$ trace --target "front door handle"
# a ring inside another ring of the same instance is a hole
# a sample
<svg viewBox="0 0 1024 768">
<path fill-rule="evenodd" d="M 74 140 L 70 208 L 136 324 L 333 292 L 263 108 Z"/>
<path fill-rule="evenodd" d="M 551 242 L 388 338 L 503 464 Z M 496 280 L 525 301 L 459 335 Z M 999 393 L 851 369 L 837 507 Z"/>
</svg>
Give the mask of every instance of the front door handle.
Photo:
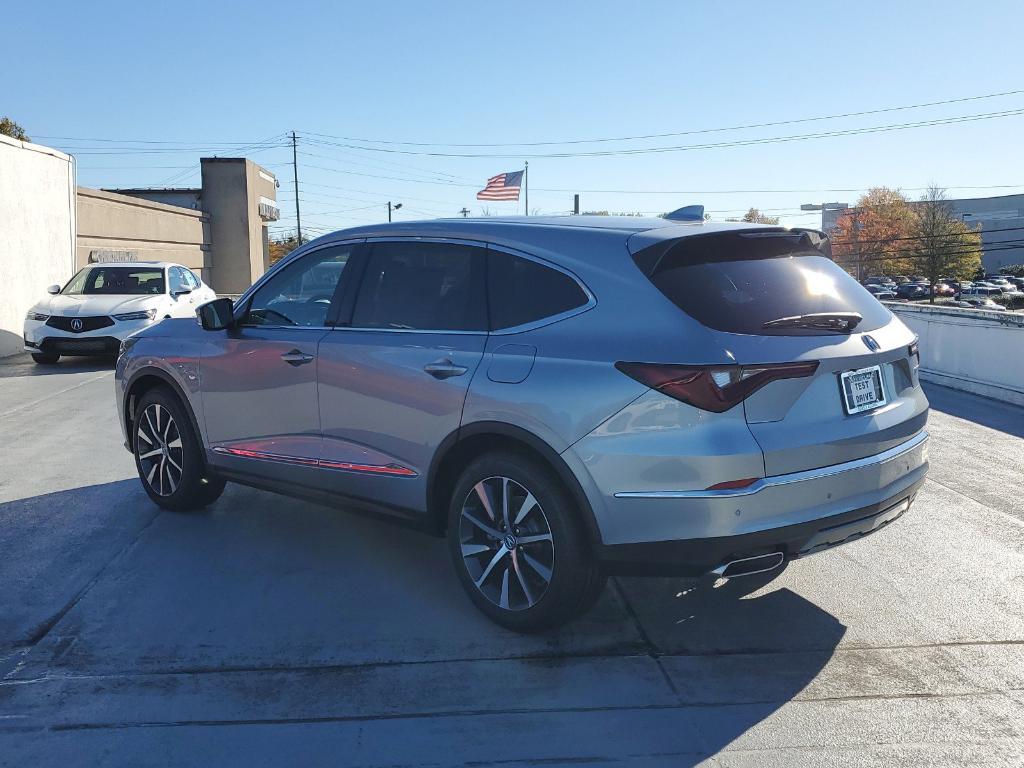
<svg viewBox="0 0 1024 768">
<path fill-rule="evenodd" d="M 445 359 L 428 364 L 423 367 L 424 371 L 435 378 L 440 379 L 444 379 L 465 374 L 469 368 L 456 365 L 449 359 Z"/>
<path fill-rule="evenodd" d="M 281 359 L 293 366 L 299 366 L 310 362 L 314 359 L 313 355 L 306 354 L 297 349 L 294 349 L 281 355 Z"/>
</svg>

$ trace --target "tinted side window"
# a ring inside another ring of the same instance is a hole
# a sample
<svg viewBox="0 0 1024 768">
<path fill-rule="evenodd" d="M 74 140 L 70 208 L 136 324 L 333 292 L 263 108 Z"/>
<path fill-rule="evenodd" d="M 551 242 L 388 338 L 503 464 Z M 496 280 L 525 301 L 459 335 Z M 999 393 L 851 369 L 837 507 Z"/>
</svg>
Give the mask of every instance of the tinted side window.
<svg viewBox="0 0 1024 768">
<path fill-rule="evenodd" d="M 279 271 L 257 290 L 251 301 L 246 315 L 242 323 L 246 325 L 297 326 L 314 327 L 325 326 L 330 305 L 341 282 L 352 250 L 352 245 L 321 249 L 307 255 Z"/>
<path fill-rule="evenodd" d="M 490 249 L 488 267 L 491 328 L 495 330 L 514 327 L 563 313 L 586 304 L 589 298 L 575 280 L 563 273 L 533 261 Z"/>
<path fill-rule="evenodd" d="M 409 242 L 388 242 L 373 245 L 365 275 L 355 304 L 352 326 L 358 328 L 386 328 L 397 329 L 486 331 L 486 311 L 483 286 L 486 252 L 482 249 L 458 244 Z"/>
</svg>

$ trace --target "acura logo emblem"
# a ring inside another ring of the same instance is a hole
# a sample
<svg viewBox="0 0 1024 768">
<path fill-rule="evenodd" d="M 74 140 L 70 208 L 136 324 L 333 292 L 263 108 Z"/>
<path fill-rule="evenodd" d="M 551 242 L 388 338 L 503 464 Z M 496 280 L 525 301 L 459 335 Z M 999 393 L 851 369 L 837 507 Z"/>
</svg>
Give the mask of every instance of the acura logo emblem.
<svg viewBox="0 0 1024 768">
<path fill-rule="evenodd" d="M 866 334 L 862 336 L 862 340 L 868 349 L 873 352 L 877 352 L 880 348 L 879 343 L 871 336 Z"/>
<path fill-rule="evenodd" d="M 71 329 L 74 331 L 82 331 L 83 327 L 83 320 L 75 318 L 71 322 Z"/>
</svg>

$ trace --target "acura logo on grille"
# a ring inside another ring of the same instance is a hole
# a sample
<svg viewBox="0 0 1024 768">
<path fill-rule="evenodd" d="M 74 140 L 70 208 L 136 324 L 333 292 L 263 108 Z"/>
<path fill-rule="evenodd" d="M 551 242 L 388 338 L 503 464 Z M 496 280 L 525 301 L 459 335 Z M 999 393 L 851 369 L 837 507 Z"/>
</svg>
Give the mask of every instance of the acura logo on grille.
<svg viewBox="0 0 1024 768">
<path fill-rule="evenodd" d="M 83 327 L 83 320 L 75 318 L 71 322 L 71 329 L 74 331 L 82 331 Z"/>
<path fill-rule="evenodd" d="M 871 336 L 866 334 L 862 336 L 862 340 L 867 348 L 873 352 L 879 351 L 880 347 L 879 343 Z"/>
</svg>

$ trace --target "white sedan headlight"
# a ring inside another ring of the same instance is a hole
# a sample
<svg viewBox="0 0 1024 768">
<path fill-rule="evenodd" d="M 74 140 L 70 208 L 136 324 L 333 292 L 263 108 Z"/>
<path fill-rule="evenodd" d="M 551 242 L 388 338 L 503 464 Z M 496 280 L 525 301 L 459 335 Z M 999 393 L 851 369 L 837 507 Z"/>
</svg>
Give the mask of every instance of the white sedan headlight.
<svg viewBox="0 0 1024 768">
<path fill-rule="evenodd" d="M 155 318 L 156 312 L 156 308 L 150 308 L 150 309 L 112 315 L 114 318 L 120 321 L 141 320 L 147 319 L 151 320 Z"/>
<path fill-rule="evenodd" d="M 38 312 L 34 310 L 30 310 L 27 314 L 26 318 L 29 320 L 40 321 L 45 321 L 49 319 L 50 315 L 43 313 Z"/>
</svg>

